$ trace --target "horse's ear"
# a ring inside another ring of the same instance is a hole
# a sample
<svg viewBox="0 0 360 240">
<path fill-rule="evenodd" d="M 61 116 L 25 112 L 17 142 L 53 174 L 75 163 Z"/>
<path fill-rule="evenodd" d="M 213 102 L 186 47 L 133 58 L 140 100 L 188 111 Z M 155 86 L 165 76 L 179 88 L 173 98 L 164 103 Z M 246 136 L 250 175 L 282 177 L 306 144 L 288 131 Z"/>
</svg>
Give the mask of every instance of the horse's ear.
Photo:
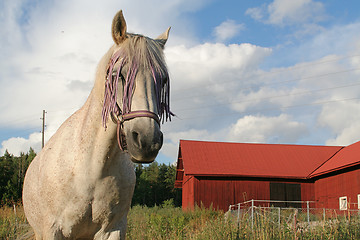
<svg viewBox="0 0 360 240">
<path fill-rule="evenodd" d="M 114 42 L 118 45 L 123 42 L 126 38 L 126 29 L 127 31 L 126 22 L 121 9 L 115 16 L 112 23 L 112 35 Z"/>
<path fill-rule="evenodd" d="M 167 41 L 171 27 L 169 27 L 165 32 L 156 38 L 156 41 L 164 48 L 165 45 Z"/>
</svg>

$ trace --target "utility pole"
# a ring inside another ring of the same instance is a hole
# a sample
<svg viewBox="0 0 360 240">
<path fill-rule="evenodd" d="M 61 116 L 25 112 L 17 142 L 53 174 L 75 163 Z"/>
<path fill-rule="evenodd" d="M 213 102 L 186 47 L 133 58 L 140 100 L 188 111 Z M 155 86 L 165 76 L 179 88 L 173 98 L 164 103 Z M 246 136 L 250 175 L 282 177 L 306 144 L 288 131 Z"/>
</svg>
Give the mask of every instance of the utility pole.
<svg viewBox="0 0 360 240">
<path fill-rule="evenodd" d="M 46 112 L 47 111 L 43 110 L 43 117 L 39 119 L 42 119 L 42 149 L 44 146 L 44 138 L 45 124 L 45 116 Z"/>
</svg>

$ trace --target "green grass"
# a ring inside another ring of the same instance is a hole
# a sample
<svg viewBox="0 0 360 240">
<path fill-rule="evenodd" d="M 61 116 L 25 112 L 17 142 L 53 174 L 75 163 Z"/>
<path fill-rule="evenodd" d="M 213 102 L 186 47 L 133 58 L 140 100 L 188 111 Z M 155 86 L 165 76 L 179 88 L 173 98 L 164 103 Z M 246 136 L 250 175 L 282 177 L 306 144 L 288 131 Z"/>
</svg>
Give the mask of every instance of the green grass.
<svg viewBox="0 0 360 240">
<path fill-rule="evenodd" d="M 182 212 L 181 208 L 167 207 L 155 207 L 151 208 L 139 206 L 135 206 L 130 211 L 128 219 L 128 225 L 127 238 L 130 239 L 236 239 L 237 229 L 236 224 L 229 223 L 225 222 L 223 213 L 202 208 L 198 208 L 193 211 Z"/>
<path fill-rule="evenodd" d="M 26 236 L 26 235 L 29 231 L 30 226 L 27 223 L 23 209 L 21 205 L 15 205 L 15 207 L 4 207 L 0 208 L 0 239 L 10 239 L 8 240 L 18 239 L 20 235 L 21 236 Z"/>
<path fill-rule="evenodd" d="M 127 239 L 197 239 L 201 240 L 216 239 L 335 239 L 360 239 L 360 220 L 359 216 L 339 216 L 325 222 L 323 221 L 312 222 L 310 226 L 305 222 L 295 225 L 293 221 L 286 223 L 285 221 L 279 225 L 274 217 L 270 214 L 266 214 L 254 218 L 254 224 L 253 229 L 248 215 L 243 215 L 239 224 L 237 224 L 237 215 L 225 217 L 223 212 L 211 210 L 203 208 L 197 208 L 193 211 L 182 211 L 182 209 L 173 207 L 171 202 L 160 206 L 154 207 L 136 206 L 131 209 L 128 216 L 128 222 Z M 16 206 L 16 215 L 13 207 L 4 207 L 0 208 L 0 239 L 17 239 L 21 236 L 30 236 L 31 232 L 27 223 L 21 206 Z"/>
</svg>

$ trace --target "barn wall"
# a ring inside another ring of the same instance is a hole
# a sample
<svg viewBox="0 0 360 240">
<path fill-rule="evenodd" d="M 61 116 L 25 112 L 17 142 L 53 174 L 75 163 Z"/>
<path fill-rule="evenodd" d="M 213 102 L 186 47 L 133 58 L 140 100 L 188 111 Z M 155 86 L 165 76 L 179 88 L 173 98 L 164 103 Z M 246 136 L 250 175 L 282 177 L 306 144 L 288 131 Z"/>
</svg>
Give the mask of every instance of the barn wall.
<svg viewBox="0 0 360 240">
<path fill-rule="evenodd" d="M 304 201 L 312 201 L 309 206 L 311 208 L 315 208 L 315 204 L 312 202 L 315 201 L 315 184 L 311 182 L 312 183 L 301 183 L 301 200 Z M 302 208 L 306 208 L 308 204 L 304 203 L 302 204 Z"/>
<path fill-rule="evenodd" d="M 195 201 L 198 206 L 203 206 L 207 208 L 211 206 L 215 209 L 220 210 L 227 210 L 233 199 L 234 193 L 234 189 L 230 181 L 216 180 L 202 180 L 196 182 L 195 186 L 196 192 Z"/>
<path fill-rule="evenodd" d="M 270 199 L 270 183 L 267 181 L 254 181 L 247 180 L 243 181 L 233 181 L 233 182 L 235 189 L 235 193 L 234 202 L 231 204 L 234 204 L 246 201 L 253 199 L 263 200 L 264 199 Z"/>
<path fill-rule="evenodd" d="M 187 209 L 194 209 L 194 180 L 195 180 L 194 176 L 191 176 L 184 174 L 182 189 L 182 207 L 184 210 Z"/>
<path fill-rule="evenodd" d="M 301 200 L 304 201 L 315 201 L 315 196 L 314 183 L 301 183 Z"/>
<path fill-rule="evenodd" d="M 347 196 L 348 202 L 353 203 L 357 203 L 357 195 L 360 194 L 360 169 L 355 169 L 355 170 L 344 172 L 334 175 L 327 176 L 319 179 L 315 181 L 315 198 L 317 202 L 317 208 L 324 208 L 339 209 L 339 197 Z M 350 204 L 351 209 L 357 209 L 357 204 Z"/>
<path fill-rule="evenodd" d="M 283 181 L 267 179 L 256 180 L 228 178 L 194 177 L 187 176 L 183 187 L 183 209 L 193 209 L 194 205 L 203 206 L 207 208 L 211 207 L 218 210 L 227 211 L 230 205 L 246 201 L 253 199 L 258 200 L 270 200 L 270 182 L 295 183 L 291 181 Z M 308 201 L 315 201 L 314 190 L 314 183 L 294 182 L 301 185 L 301 199 L 297 200 Z M 303 207 L 305 207 L 306 203 Z"/>
<path fill-rule="evenodd" d="M 252 199 L 269 199 L 269 182 L 259 181 L 248 181 L 230 180 L 208 179 L 195 180 L 195 204 L 209 208 L 211 206 L 215 209 L 219 210 L 228 211 L 229 205 L 237 203 L 246 201 Z"/>
</svg>

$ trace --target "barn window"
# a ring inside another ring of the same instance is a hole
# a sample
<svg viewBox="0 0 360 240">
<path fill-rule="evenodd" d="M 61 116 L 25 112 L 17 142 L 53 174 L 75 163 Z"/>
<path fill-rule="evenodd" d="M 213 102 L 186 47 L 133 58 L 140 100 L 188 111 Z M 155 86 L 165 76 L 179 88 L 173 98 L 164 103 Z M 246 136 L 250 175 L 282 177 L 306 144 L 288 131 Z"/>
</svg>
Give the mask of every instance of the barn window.
<svg viewBox="0 0 360 240">
<path fill-rule="evenodd" d="M 275 182 L 271 182 L 270 185 L 270 198 L 271 200 L 282 201 L 286 201 L 272 204 L 277 207 L 290 207 L 301 208 L 301 203 L 287 202 L 288 201 L 301 201 L 301 184 L 281 183 Z"/>
<path fill-rule="evenodd" d="M 339 200 L 339 209 L 342 210 L 347 210 L 347 198 L 345 195 L 344 197 L 340 197 Z"/>
</svg>

